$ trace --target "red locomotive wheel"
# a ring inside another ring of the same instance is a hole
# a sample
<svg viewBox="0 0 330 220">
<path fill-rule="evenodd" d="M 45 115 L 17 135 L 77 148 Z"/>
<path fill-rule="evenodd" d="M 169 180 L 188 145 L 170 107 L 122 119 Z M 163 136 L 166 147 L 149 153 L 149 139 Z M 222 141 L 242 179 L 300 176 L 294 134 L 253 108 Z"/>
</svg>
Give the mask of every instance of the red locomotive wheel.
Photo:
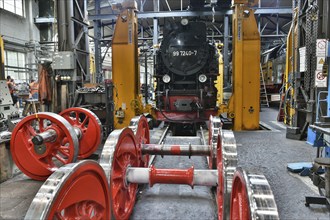
<svg viewBox="0 0 330 220">
<path fill-rule="evenodd" d="M 101 142 L 102 138 L 102 132 L 101 123 L 97 116 L 91 111 L 87 109 L 74 107 L 75 108 L 70 108 L 63 111 L 59 114 L 63 117 L 73 126 L 79 129 L 81 133 L 81 137 L 79 140 L 79 148 L 78 159 L 83 159 L 88 157 L 97 150 Z"/>
<path fill-rule="evenodd" d="M 148 122 L 146 117 L 142 115 L 140 116 L 133 117 L 130 123 L 130 127 L 133 131 L 136 137 L 137 141 L 137 142 L 139 145 L 139 150 L 141 150 L 140 144 L 149 144 L 150 142 L 150 135 Z M 140 166 L 148 167 L 149 159 L 149 155 L 142 155 L 142 152 L 141 154 L 142 156 L 141 160 L 141 164 Z"/>
<path fill-rule="evenodd" d="M 128 128 L 125 128 L 121 130 L 114 130 L 108 137 L 103 149 L 100 161 L 101 166 L 103 167 L 105 171 L 107 176 L 110 180 L 110 192 L 112 204 L 112 211 L 115 219 L 129 219 L 134 207 L 136 196 L 138 184 L 133 184 L 126 182 L 126 169 L 129 167 L 138 167 L 140 163 L 140 158 L 141 158 L 138 145 L 135 137 L 132 130 Z"/>
<path fill-rule="evenodd" d="M 218 181 L 217 193 L 218 211 L 218 215 L 220 220 L 225 219 L 229 219 L 230 201 L 231 189 L 234 173 L 236 169 L 237 165 L 237 148 L 235 138 L 233 132 L 226 130 L 222 130 L 218 136 L 217 147 L 217 154 L 216 159 L 217 157 Z"/>
<path fill-rule="evenodd" d="M 217 161 L 218 179 L 217 196 L 218 214 L 218 220 L 226 219 L 224 217 L 224 197 L 225 191 L 224 187 L 225 179 L 225 174 L 223 168 L 222 152 L 221 137 L 222 136 L 218 135 L 217 150 Z"/>
<path fill-rule="evenodd" d="M 33 179 L 38 180 L 44 180 L 62 165 L 73 162 L 77 159 L 78 149 L 78 139 L 72 126 L 62 117 L 53 113 L 43 112 L 28 116 L 18 123 L 13 130 L 10 145 L 11 154 L 15 163 L 22 172 Z M 51 141 L 40 144 L 35 144 L 31 141 L 36 136 L 49 131 L 55 132 L 55 139 Z"/>
<path fill-rule="evenodd" d="M 245 180 L 243 171 L 240 169 L 238 169 L 235 174 L 234 177 L 232 188 L 231 200 L 230 209 L 230 219 L 233 220 L 240 220 L 242 219 L 249 220 L 251 215 L 250 214 L 249 198 L 247 192 L 246 182 Z"/>
<path fill-rule="evenodd" d="M 232 191 L 230 203 L 230 219 L 235 220 L 239 220 L 244 219 L 248 220 L 255 219 L 271 219 L 278 220 L 279 216 L 275 199 L 270 186 L 267 180 L 263 174 L 257 173 L 253 173 L 245 171 L 241 168 L 237 168 L 234 177 L 232 187 Z"/>
<path fill-rule="evenodd" d="M 103 219 L 110 219 L 111 210 L 110 209 L 109 186 L 103 169 L 96 161 L 86 160 L 74 164 L 72 163 L 62 167 L 52 174 L 48 180 L 42 185 L 31 204 L 27 213 L 24 219 L 92 219 L 96 220 Z"/>
</svg>

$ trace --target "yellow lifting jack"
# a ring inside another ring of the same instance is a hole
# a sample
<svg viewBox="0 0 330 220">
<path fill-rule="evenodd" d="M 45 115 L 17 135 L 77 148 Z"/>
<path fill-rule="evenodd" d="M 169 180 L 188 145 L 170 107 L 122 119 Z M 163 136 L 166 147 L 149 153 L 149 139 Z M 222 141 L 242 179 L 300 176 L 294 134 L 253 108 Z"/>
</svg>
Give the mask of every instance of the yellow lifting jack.
<svg viewBox="0 0 330 220">
<path fill-rule="evenodd" d="M 114 122 L 115 129 L 127 127 L 129 125 L 131 118 L 141 113 L 142 105 L 141 97 L 139 96 L 140 92 L 140 77 L 138 63 L 138 59 L 137 18 L 136 14 L 137 6 L 135 1 L 125 1 L 119 5 L 114 6 L 121 11 L 120 15 L 118 17 L 112 41 L 112 65 L 113 77 L 112 77 L 114 88 L 114 103 L 115 105 Z"/>
<path fill-rule="evenodd" d="M 259 129 L 260 96 L 260 36 L 255 19 L 253 10 L 247 7 L 246 5 L 252 6 L 256 4 L 256 0 L 251 1 L 245 0 L 234 0 L 234 9 L 232 26 L 233 32 L 233 92 L 228 105 L 228 116 L 233 119 L 233 130 L 237 131 L 242 130 L 255 130 Z"/>
</svg>

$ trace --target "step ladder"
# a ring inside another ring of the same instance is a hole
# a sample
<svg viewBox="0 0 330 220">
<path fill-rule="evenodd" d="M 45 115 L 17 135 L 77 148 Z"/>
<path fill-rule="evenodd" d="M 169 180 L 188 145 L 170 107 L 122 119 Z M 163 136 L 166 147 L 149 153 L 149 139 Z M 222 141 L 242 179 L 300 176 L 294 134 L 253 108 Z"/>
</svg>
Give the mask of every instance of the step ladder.
<svg viewBox="0 0 330 220">
<path fill-rule="evenodd" d="M 260 65 L 260 106 L 263 107 L 269 107 L 269 103 L 267 95 L 266 87 L 265 84 L 264 77 L 261 64 Z"/>
<path fill-rule="evenodd" d="M 284 120 L 285 115 L 284 108 L 285 94 L 283 91 L 280 95 L 280 102 L 279 109 L 277 117 L 277 121 L 279 122 L 283 122 Z"/>
</svg>

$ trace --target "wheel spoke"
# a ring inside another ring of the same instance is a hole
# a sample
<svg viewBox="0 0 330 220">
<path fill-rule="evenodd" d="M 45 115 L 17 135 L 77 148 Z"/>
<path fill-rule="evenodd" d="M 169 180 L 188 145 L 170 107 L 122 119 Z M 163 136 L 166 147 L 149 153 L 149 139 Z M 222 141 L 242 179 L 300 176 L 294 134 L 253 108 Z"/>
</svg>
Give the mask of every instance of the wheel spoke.
<svg viewBox="0 0 330 220">
<path fill-rule="evenodd" d="M 120 180 L 121 181 L 123 177 L 121 172 L 113 172 L 111 178 L 112 176 L 113 181 L 118 180 Z"/>
<path fill-rule="evenodd" d="M 41 133 L 42 132 L 45 130 L 44 125 L 44 119 L 40 118 L 42 119 L 38 119 L 39 132 Z"/>
<path fill-rule="evenodd" d="M 85 125 L 89 120 L 89 118 L 86 114 L 85 117 L 80 126 L 83 127 L 85 127 Z"/>
<path fill-rule="evenodd" d="M 119 207 L 119 210 L 122 210 L 120 211 L 125 212 L 125 205 L 127 200 L 125 196 L 126 192 L 122 189 L 121 188 L 120 193 L 117 194 L 120 195 L 118 199 L 119 199 L 119 205 L 118 203 Z"/>
<path fill-rule="evenodd" d="M 119 158 L 116 157 L 114 158 L 116 163 L 119 167 L 122 171 L 123 170 L 125 166 L 124 162 Z"/>
<path fill-rule="evenodd" d="M 130 186 L 126 189 L 128 190 L 125 190 L 126 195 L 125 196 L 127 202 L 131 202 L 130 201 L 132 197 L 132 188 L 135 188 L 131 186 L 133 185 Z"/>
<path fill-rule="evenodd" d="M 65 156 L 69 157 L 70 155 L 70 151 L 68 147 L 66 146 L 60 146 L 58 149 L 59 152 Z"/>
<path fill-rule="evenodd" d="M 111 196 L 115 199 L 116 199 L 119 193 L 121 190 L 121 183 L 113 183 L 112 190 L 113 195 Z M 114 200 L 116 201 L 118 200 Z"/>
<path fill-rule="evenodd" d="M 28 132 L 31 136 L 36 136 L 37 134 L 33 127 L 32 128 L 31 124 L 26 124 L 25 127 Z"/>
<path fill-rule="evenodd" d="M 75 121 L 78 122 L 79 122 L 79 116 L 78 112 L 73 112 L 75 115 Z"/>
<path fill-rule="evenodd" d="M 45 164 L 48 168 L 48 169 L 52 169 L 57 168 L 57 167 L 54 163 L 52 159 L 51 155 L 47 155 L 44 157 L 39 158 L 39 162 L 40 161 Z"/>
<path fill-rule="evenodd" d="M 58 154 L 56 152 L 51 155 L 54 157 L 62 163 L 65 164 L 67 164 L 67 160 L 63 158 Z"/>
</svg>

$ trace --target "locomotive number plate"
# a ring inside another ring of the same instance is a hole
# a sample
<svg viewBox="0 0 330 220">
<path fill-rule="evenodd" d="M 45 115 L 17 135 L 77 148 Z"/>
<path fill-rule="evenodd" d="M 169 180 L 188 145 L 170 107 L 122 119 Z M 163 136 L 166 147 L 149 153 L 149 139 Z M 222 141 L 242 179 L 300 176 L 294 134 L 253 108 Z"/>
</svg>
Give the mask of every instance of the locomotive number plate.
<svg viewBox="0 0 330 220">
<path fill-rule="evenodd" d="M 177 50 L 172 52 L 172 56 L 197 56 L 197 50 Z"/>
</svg>

